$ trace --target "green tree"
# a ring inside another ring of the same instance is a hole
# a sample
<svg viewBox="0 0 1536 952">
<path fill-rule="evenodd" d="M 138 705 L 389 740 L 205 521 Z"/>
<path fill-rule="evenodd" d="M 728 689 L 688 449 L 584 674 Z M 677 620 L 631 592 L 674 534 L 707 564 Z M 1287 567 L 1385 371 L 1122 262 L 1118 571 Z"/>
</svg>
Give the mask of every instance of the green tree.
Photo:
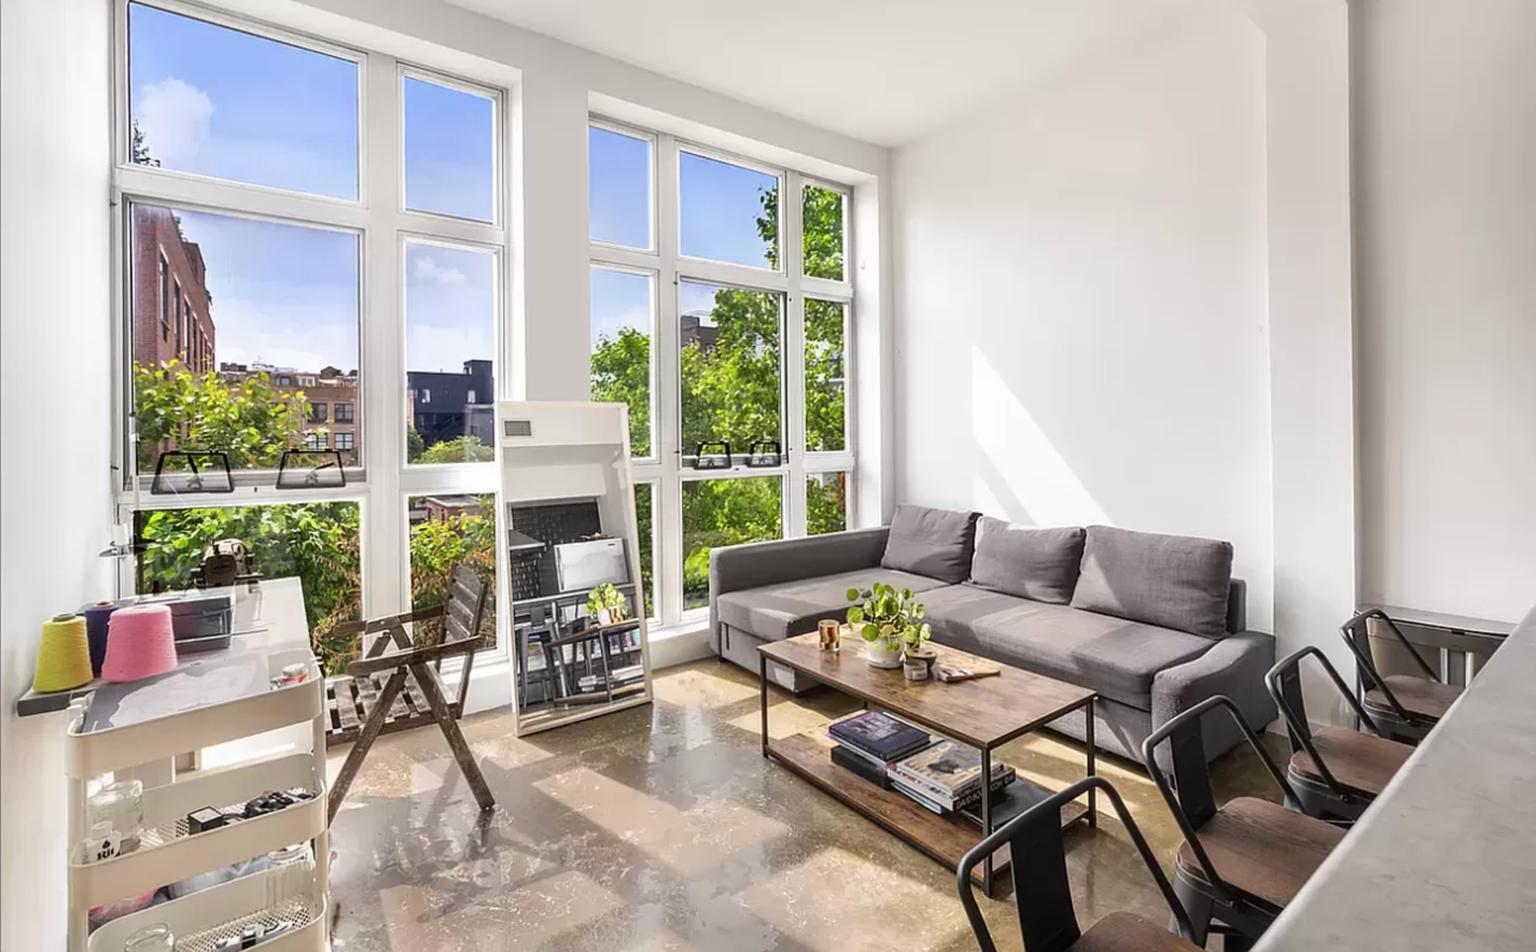
<svg viewBox="0 0 1536 952">
<path fill-rule="evenodd" d="M 444 440 L 427 447 L 415 457 L 409 457 L 411 462 L 429 464 L 490 461 L 494 459 L 494 448 L 483 443 L 474 435 L 467 434 L 448 440 Z"/>
<path fill-rule="evenodd" d="M 600 336 L 591 358 L 591 399 L 595 402 L 619 402 L 628 405 L 631 447 L 632 455 L 645 457 L 651 454 L 650 337 L 633 327 L 622 327 L 615 337 Z"/>
<path fill-rule="evenodd" d="M 139 561 L 138 590 L 148 592 L 188 588 L 206 546 L 227 537 L 241 540 L 251 554 L 256 572 L 267 578 L 295 576 L 302 580 L 306 613 L 316 653 L 328 673 L 339 673 L 356 652 L 355 638 L 333 635 L 335 625 L 360 616 L 360 585 L 359 506 L 348 502 L 330 502 L 165 510 L 136 513 L 136 537 L 146 544 Z"/>
<path fill-rule="evenodd" d="M 427 520 L 410 528 L 411 592 L 413 609 L 433 608 L 442 604 L 447 598 L 453 570 L 461 564 L 473 569 L 491 588 L 491 599 L 493 604 L 495 587 L 495 553 L 496 537 L 494 496 L 478 496 L 479 512 L 465 512 Z M 484 618 L 481 632 L 487 637 L 487 647 L 493 646 L 495 637 L 494 605 L 490 604 Z M 427 630 L 427 626 L 419 626 L 415 633 L 418 639 L 429 642 L 441 636 L 440 629 Z"/>
<path fill-rule="evenodd" d="M 139 443 L 138 452 L 140 469 L 152 470 L 160 451 L 167 448 L 226 452 L 232 469 L 276 467 L 284 450 L 303 446 L 308 420 L 308 403 L 303 391 L 285 392 L 273 388 L 267 373 L 248 374 L 238 383 L 228 383 L 215 372 L 194 373 L 174 358 L 158 368 L 135 363 L 133 370 Z"/>
</svg>

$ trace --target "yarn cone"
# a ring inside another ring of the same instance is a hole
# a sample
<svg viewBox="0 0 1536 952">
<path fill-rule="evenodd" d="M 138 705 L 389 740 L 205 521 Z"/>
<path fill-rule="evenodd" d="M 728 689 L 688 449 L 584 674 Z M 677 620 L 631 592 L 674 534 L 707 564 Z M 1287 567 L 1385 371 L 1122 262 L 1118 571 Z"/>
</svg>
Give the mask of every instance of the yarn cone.
<svg viewBox="0 0 1536 952">
<path fill-rule="evenodd" d="M 34 690 L 41 692 L 56 692 L 80 687 L 92 681 L 92 673 L 85 618 L 66 613 L 43 623 L 33 685 Z"/>
<path fill-rule="evenodd" d="M 129 682 L 156 676 L 173 670 L 177 662 L 173 635 L 171 610 L 166 604 L 128 606 L 115 611 L 109 619 L 106 655 L 101 676 L 109 682 Z"/>
</svg>

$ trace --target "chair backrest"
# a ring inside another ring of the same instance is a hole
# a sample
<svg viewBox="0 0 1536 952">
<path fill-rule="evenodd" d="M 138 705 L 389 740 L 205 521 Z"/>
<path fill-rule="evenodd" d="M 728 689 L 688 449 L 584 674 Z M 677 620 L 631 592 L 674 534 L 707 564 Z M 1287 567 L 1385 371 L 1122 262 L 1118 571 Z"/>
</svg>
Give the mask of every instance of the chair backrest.
<svg viewBox="0 0 1536 952">
<path fill-rule="evenodd" d="M 1220 708 L 1230 715 L 1272 778 L 1291 802 L 1297 802 L 1294 790 L 1278 767 L 1268 755 L 1256 733 L 1249 727 L 1235 703 L 1223 695 L 1215 695 L 1167 720 L 1143 742 L 1142 753 L 1144 764 L 1202 868 L 1207 881 L 1218 896 L 1230 901 L 1231 893 L 1216 872 L 1198 837 L 1198 830 L 1218 812 L 1204 750 L 1202 723 L 1205 716 Z M 1173 775 L 1172 784 L 1158 762 L 1158 748 L 1165 740 L 1170 742 L 1169 762 Z"/>
<path fill-rule="evenodd" d="M 974 896 L 972 871 L 1001 846 L 1008 844 L 1022 941 L 1026 952 L 1063 952 L 1081 937 L 1069 886 L 1060 811 L 1065 804 L 1094 789 L 1104 792 L 1164 897 L 1184 937 L 1192 932 L 1189 918 L 1115 787 L 1097 775 L 1077 782 L 1028 808 L 968 851 L 958 866 L 957 881 L 961 901 L 982 952 L 996 952 L 996 947 Z"/>
<path fill-rule="evenodd" d="M 1382 730 L 1370 716 L 1323 652 L 1316 645 L 1304 647 L 1277 662 L 1266 675 L 1266 684 L 1285 721 L 1294 752 L 1304 752 L 1310 757 L 1324 781 L 1335 795 L 1349 800 L 1353 797 L 1335 778 L 1316 749 L 1306 712 L 1300 676 L 1300 661 L 1310 655 L 1319 662 L 1337 690 L 1353 708 L 1362 725 L 1378 736 L 1384 736 Z"/>
<path fill-rule="evenodd" d="M 467 566 L 462 564 L 455 567 L 451 576 L 449 595 L 444 608 L 443 625 L 443 643 L 451 643 L 480 637 L 488 595 L 488 587 L 476 572 Z"/>
</svg>

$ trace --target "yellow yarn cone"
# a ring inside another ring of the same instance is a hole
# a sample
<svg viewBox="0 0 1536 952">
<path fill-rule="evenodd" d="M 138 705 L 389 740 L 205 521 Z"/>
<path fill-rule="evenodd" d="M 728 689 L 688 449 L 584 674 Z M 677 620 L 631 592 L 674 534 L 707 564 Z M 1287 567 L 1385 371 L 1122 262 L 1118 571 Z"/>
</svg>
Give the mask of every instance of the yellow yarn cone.
<svg viewBox="0 0 1536 952">
<path fill-rule="evenodd" d="M 43 623 L 33 687 L 37 692 L 54 692 L 81 687 L 93 680 L 85 620 L 83 616 L 66 614 L 57 616 Z"/>
</svg>

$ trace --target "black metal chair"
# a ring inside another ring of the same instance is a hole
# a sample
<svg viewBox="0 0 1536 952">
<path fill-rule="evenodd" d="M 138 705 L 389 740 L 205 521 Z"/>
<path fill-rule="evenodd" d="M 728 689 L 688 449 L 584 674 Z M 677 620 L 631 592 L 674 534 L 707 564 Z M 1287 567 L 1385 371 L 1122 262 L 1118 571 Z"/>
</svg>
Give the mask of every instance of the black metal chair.
<svg viewBox="0 0 1536 952">
<path fill-rule="evenodd" d="M 1026 952 L 1121 952 L 1195 952 L 1199 948 L 1182 937 L 1190 934 L 1190 921 L 1169 882 L 1114 786 L 1096 775 L 1084 779 L 1028 808 L 972 848 L 961 860 L 957 873 L 960 898 L 982 952 L 996 952 L 996 947 L 975 898 L 972 871 L 1005 844 L 1009 847 L 1022 940 Z M 1085 933 L 1080 930 L 1069 887 L 1060 808 L 1090 790 L 1100 790 L 1106 795 L 1170 908 L 1179 935 L 1134 914 L 1118 911 L 1099 920 Z"/>
<path fill-rule="evenodd" d="M 1368 609 L 1355 615 L 1341 627 L 1341 634 L 1356 660 L 1357 670 L 1356 692 L 1361 705 L 1370 712 L 1378 727 L 1392 739 L 1416 745 L 1442 717 L 1463 691 L 1461 687 L 1445 684 L 1389 616 L 1381 609 Z M 1423 676 L 1403 674 L 1382 675 L 1377 669 L 1369 640 L 1372 622 L 1385 629 L 1411 660 Z"/>
<path fill-rule="evenodd" d="M 1381 729 L 1319 648 L 1309 645 L 1280 660 L 1266 675 L 1267 686 L 1285 721 L 1293 750 L 1287 773 L 1297 793 L 1301 810 L 1309 815 L 1344 825 L 1354 822 L 1382 790 L 1414 749 L 1409 745 L 1385 738 Z M 1312 727 L 1307 717 L 1300 678 L 1300 660 L 1309 655 L 1317 660 L 1369 732 L 1336 727 Z"/>
<path fill-rule="evenodd" d="M 1296 802 L 1296 793 L 1230 699 L 1220 695 L 1207 699 L 1169 720 L 1147 738 L 1142 747 L 1143 760 L 1185 838 L 1176 855 L 1174 890 L 1192 925 L 1191 939 L 1202 946 L 1211 930 L 1226 934 L 1226 950 L 1243 949 L 1260 936 L 1342 838 L 1342 829 L 1261 798 L 1239 797 L 1216 806 L 1204 746 L 1202 722 L 1206 715 L 1220 707 L 1230 714 L 1289 804 Z M 1168 759 L 1173 777 L 1172 784 L 1157 760 L 1158 747 L 1168 741 Z"/>
</svg>

